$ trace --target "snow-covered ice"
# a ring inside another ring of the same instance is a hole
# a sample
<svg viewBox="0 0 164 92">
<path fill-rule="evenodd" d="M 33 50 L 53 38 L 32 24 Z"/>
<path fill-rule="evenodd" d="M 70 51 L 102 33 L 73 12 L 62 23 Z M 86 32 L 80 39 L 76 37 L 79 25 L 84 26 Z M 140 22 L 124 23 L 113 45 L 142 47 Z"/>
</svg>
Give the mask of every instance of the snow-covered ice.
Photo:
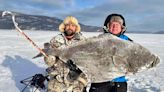
<svg viewBox="0 0 164 92">
<path fill-rule="evenodd" d="M 32 57 L 36 55 L 38 52 L 24 37 L 14 30 L 0 30 L 0 82 L 0 92 L 21 92 L 21 90 L 25 87 L 19 81 L 28 77 L 32 76 L 37 73 L 45 73 L 45 68 L 47 67 L 44 63 L 42 58 L 32 59 Z M 131 92 L 164 92 L 164 87 L 163 83 L 164 77 L 164 62 L 163 64 L 164 56 L 164 34 L 127 34 L 128 36 L 134 40 L 134 42 L 138 43 L 149 49 L 151 51 L 157 54 L 161 58 L 161 62 L 160 63 L 156 68 L 144 71 L 136 74 L 129 77 L 128 86 L 128 91 Z M 59 33 L 60 32 L 46 31 L 25 31 L 25 32 L 39 47 L 43 47 L 43 43 L 48 42 L 51 38 Z M 101 33 L 95 33 L 83 32 L 84 36 L 89 37 L 94 36 L 99 34 Z"/>
</svg>

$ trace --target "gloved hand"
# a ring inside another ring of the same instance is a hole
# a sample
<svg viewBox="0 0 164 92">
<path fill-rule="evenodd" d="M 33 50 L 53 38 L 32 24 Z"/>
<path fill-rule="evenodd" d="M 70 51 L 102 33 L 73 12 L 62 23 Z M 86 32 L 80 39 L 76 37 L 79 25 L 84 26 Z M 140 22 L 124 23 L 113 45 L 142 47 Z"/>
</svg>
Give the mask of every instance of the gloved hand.
<svg viewBox="0 0 164 92">
<path fill-rule="evenodd" d="M 44 60 L 46 64 L 50 67 L 54 65 L 56 61 L 56 57 L 51 55 L 48 55 L 48 57 L 44 57 Z"/>
</svg>

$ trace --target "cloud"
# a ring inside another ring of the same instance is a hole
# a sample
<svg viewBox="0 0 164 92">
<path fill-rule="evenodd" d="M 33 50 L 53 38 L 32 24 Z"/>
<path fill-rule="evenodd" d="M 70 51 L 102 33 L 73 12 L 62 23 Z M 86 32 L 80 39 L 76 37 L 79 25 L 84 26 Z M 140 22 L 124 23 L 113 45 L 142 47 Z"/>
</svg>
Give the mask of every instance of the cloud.
<svg viewBox="0 0 164 92">
<path fill-rule="evenodd" d="M 163 30 L 164 28 L 162 24 L 163 24 L 164 18 L 164 9 L 163 2 L 162 0 L 158 0 L 157 2 L 152 1 L 154 0 L 144 1 L 138 1 L 132 0 L 134 1 L 128 0 L 120 0 L 123 2 L 116 2 L 119 0 L 113 0 L 113 2 L 111 2 L 107 1 L 99 5 L 93 7 L 89 7 L 81 10 L 76 11 L 72 11 L 63 15 L 62 14 L 60 15 L 62 18 L 68 15 L 70 15 L 72 14 L 79 19 L 79 21 L 85 24 L 101 26 L 103 26 L 104 21 L 107 16 L 112 13 L 118 13 L 122 14 L 125 18 L 129 31 L 152 31 Z"/>
<path fill-rule="evenodd" d="M 146 1 L 148 0 L 143 1 L 139 0 L 0 0 L 1 5 L 0 9 L 5 10 L 9 10 L 30 14 L 43 15 L 50 16 L 54 16 L 62 19 L 69 15 L 71 15 L 77 17 L 81 23 L 86 24 L 99 26 L 103 26 L 105 19 L 109 14 L 114 13 L 119 13 L 123 15 L 125 17 L 128 28 L 130 31 L 145 30 L 149 31 L 150 30 L 164 29 L 164 28 L 162 24 L 164 20 L 164 7 L 163 5 L 164 1 L 162 0 L 155 0 L 157 1 L 152 0 Z"/>
<path fill-rule="evenodd" d="M 51 12 L 55 12 L 67 10 L 66 8 L 69 4 L 69 7 L 73 7 L 75 4 L 74 0 L 0 0 L 0 2 L 2 5 L 1 7 L 0 5 L 0 9 L 3 10 L 7 10 L 20 12 L 25 13 L 37 14 L 41 15 L 42 14 L 44 15 L 44 13 L 41 13 L 42 12 L 48 12 L 46 13 L 45 14 L 50 14 L 51 16 Z"/>
<path fill-rule="evenodd" d="M 75 2 L 74 0 L 29 0 L 32 2 L 37 3 L 44 4 L 57 7 L 63 8 L 67 5 L 72 6 L 74 6 Z"/>
</svg>

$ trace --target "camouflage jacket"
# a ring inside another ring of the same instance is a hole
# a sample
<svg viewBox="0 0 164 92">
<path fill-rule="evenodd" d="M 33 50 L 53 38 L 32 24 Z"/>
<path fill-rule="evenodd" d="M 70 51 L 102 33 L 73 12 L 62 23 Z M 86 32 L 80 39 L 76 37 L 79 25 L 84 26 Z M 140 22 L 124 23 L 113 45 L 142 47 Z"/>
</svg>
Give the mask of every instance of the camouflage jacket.
<svg viewBox="0 0 164 92">
<path fill-rule="evenodd" d="M 82 92 L 83 88 L 86 86 L 87 80 L 86 76 L 83 73 L 79 75 L 78 79 L 73 81 L 68 78 L 68 73 L 69 75 L 70 70 L 66 64 L 57 57 L 56 58 L 54 61 L 50 61 L 46 60 L 48 61 L 45 60 L 46 64 L 48 65 L 50 70 L 48 72 L 50 76 L 51 80 L 50 78 L 48 89 L 49 90 L 53 90 L 55 92 L 64 92 L 64 90 L 70 90 L 70 87 L 72 91 L 70 92 Z M 52 38 L 50 41 L 51 48 L 63 48 L 70 45 L 71 44 L 79 41 L 85 39 L 82 35 L 81 33 L 76 33 L 73 39 L 69 40 L 66 39 L 64 35 L 65 34 L 60 34 Z M 54 85 L 56 86 L 53 86 Z"/>
<path fill-rule="evenodd" d="M 53 49 L 55 46 L 56 48 L 60 47 L 64 47 L 69 45 L 75 42 L 85 39 L 82 35 L 81 33 L 76 33 L 74 37 L 72 38 L 74 39 L 68 40 L 67 39 L 64 35 L 65 34 L 60 34 L 54 37 L 50 40 L 50 43 Z"/>
</svg>

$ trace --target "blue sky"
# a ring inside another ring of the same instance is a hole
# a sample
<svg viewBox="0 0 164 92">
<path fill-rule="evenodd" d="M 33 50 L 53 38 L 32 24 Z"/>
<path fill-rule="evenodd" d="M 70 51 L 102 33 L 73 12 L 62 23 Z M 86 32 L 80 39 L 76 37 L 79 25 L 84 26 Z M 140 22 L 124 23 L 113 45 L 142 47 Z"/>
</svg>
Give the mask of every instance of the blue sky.
<svg viewBox="0 0 164 92">
<path fill-rule="evenodd" d="M 164 0 L 0 0 L 0 10 L 6 10 L 19 12 L 29 14 L 38 15 L 42 15 L 54 17 L 58 17 L 58 18 L 62 19 L 69 15 L 75 16 L 80 22 L 87 25 L 102 26 L 103 26 L 104 21 L 107 16 L 112 13 L 117 13 L 122 14 L 125 18 L 128 30 L 131 31 L 153 31 L 151 32 L 158 31 L 164 31 L 164 25 L 163 27 L 164 19 Z"/>
</svg>

